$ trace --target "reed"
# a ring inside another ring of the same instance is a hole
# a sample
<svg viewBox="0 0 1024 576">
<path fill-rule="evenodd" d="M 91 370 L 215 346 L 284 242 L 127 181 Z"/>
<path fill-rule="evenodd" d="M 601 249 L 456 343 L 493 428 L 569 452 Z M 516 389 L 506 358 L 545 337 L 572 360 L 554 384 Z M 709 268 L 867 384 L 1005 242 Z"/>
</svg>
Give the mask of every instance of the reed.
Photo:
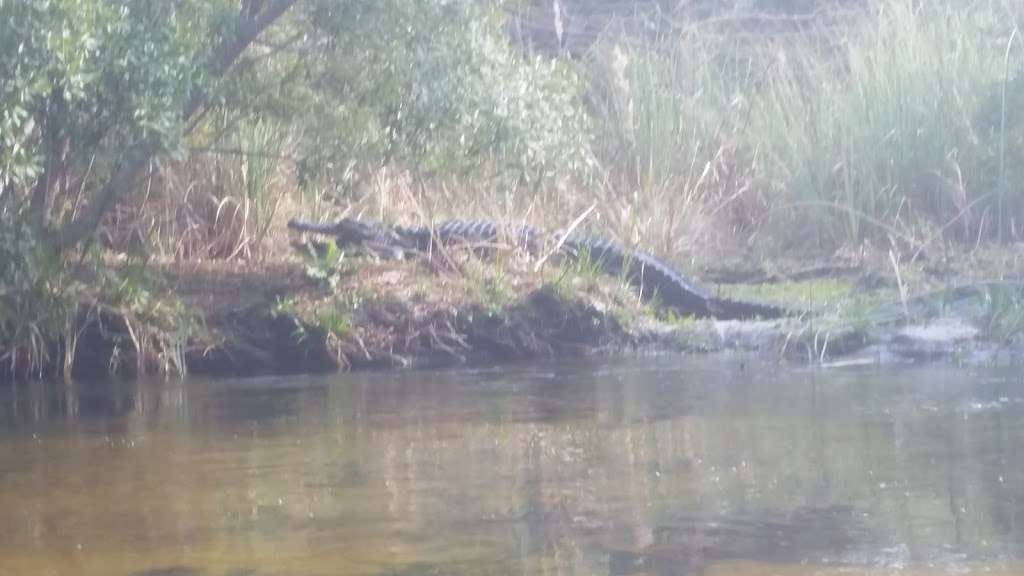
<svg viewBox="0 0 1024 576">
<path fill-rule="evenodd" d="M 825 245 L 857 242 L 867 238 L 884 238 L 893 229 L 922 242 L 944 229 L 953 237 L 965 241 L 980 234 L 1001 235 L 1009 222 L 1019 221 L 1017 202 L 997 202 L 998 191 L 1007 183 L 991 180 L 989 166 L 998 159 L 992 155 L 1000 135 L 985 124 L 995 95 L 1006 85 L 1007 70 L 1002 59 L 1004 31 L 999 29 L 1000 10 L 987 3 L 975 3 L 968 9 L 945 1 L 920 5 L 904 0 L 881 1 L 858 23 L 850 27 L 836 50 L 821 52 L 810 35 L 792 43 L 753 101 L 750 144 L 766 151 L 766 176 L 774 185 L 775 206 L 794 215 L 780 220 L 787 229 L 795 216 L 817 224 L 797 230 L 802 235 L 809 231 Z"/>
<path fill-rule="evenodd" d="M 869 240 L 907 239 L 918 248 L 938 238 L 960 241 L 1020 237 L 1024 220 L 1018 148 L 1024 128 L 1024 52 L 1015 40 L 1017 9 L 996 3 L 939 1 L 879 0 L 856 12 L 822 12 L 816 18 L 797 21 L 782 33 L 738 33 L 719 22 L 675 27 L 649 39 L 610 34 L 588 63 L 587 100 L 599 134 L 594 146 L 603 185 L 593 190 L 620 235 L 637 237 L 655 249 L 672 254 L 691 249 L 694 242 L 725 239 L 741 245 L 756 239 L 786 250 L 799 246 L 828 250 Z"/>
</svg>

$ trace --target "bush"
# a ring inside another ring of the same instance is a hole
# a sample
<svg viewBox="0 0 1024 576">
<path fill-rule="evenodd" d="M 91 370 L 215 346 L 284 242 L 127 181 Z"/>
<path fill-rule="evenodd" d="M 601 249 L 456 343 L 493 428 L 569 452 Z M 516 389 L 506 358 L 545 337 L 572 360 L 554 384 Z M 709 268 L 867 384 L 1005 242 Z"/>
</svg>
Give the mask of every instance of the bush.
<svg viewBox="0 0 1024 576">
<path fill-rule="evenodd" d="M 502 14 L 495 5 L 467 0 L 389 0 L 327 4 L 308 14 L 311 25 L 332 41 L 308 47 L 301 53 L 317 82 L 304 93 L 309 103 L 309 112 L 296 118 L 305 129 L 302 170 L 308 180 L 322 175 L 339 186 L 387 164 L 411 170 L 418 177 L 499 178 L 495 187 L 532 183 L 551 175 L 571 173 L 585 161 L 586 120 L 577 98 L 576 81 L 568 66 L 550 59 L 526 56 L 511 45 L 502 28 Z"/>
</svg>

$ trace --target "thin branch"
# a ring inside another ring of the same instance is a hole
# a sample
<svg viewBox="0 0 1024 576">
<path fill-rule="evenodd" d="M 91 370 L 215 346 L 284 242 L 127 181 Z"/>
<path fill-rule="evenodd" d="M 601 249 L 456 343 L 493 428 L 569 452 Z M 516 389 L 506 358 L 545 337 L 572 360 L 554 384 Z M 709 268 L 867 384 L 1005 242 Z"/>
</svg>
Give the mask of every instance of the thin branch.
<svg viewBox="0 0 1024 576">
<path fill-rule="evenodd" d="M 281 154 L 274 154 L 237 148 L 198 147 L 191 147 L 187 149 L 190 153 L 214 155 L 266 158 L 278 160 L 298 161 L 298 157 L 293 155 Z"/>
<path fill-rule="evenodd" d="M 88 205 L 81 216 L 70 221 L 58 230 L 56 245 L 58 249 L 62 250 L 72 247 L 93 233 L 108 210 L 115 204 L 117 199 L 134 185 L 139 174 L 156 152 L 155 146 L 151 142 L 140 144 L 132 148 L 125 156 L 118 169 L 100 191 L 96 199 Z"/>
<path fill-rule="evenodd" d="M 242 53 L 256 38 L 262 32 L 281 17 L 295 4 L 298 0 L 275 0 L 257 14 L 251 14 L 249 18 L 243 18 L 236 29 L 233 38 L 221 44 L 214 52 L 212 70 L 214 77 L 223 77 L 227 71 L 237 60 Z M 185 108 L 183 116 L 186 120 L 191 118 L 206 102 L 208 94 L 201 89 L 197 89 L 191 96 Z"/>
<path fill-rule="evenodd" d="M 279 42 L 272 42 L 268 40 L 256 39 L 253 44 L 262 47 L 272 50 L 271 55 L 292 48 L 300 40 L 305 36 L 305 33 L 299 32 Z"/>
</svg>

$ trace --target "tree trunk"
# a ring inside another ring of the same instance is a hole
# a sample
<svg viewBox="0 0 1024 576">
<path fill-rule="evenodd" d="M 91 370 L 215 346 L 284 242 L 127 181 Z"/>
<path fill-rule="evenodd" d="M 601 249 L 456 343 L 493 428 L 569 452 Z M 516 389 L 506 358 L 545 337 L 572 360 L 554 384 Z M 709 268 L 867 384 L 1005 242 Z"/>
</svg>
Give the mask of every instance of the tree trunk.
<svg viewBox="0 0 1024 576">
<path fill-rule="evenodd" d="M 56 186 L 66 175 L 68 154 L 71 140 L 64 134 L 63 124 L 66 117 L 66 109 L 63 88 L 57 85 L 52 91 L 46 102 L 42 127 L 43 161 L 43 171 L 39 176 L 33 189 L 29 206 L 30 220 L 37 230 L 43 230 L 46 225 Z"/>
</svg>

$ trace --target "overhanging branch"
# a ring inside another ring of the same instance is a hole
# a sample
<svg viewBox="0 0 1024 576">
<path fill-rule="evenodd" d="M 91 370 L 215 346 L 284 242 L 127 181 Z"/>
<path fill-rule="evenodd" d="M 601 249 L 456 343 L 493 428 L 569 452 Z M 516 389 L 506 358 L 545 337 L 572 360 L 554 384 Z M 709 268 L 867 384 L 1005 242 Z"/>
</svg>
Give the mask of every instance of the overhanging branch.
<svg viewBox="0 0 1024 576">
<path fill-rule="evenodd" d="M 159 150 L 154 142 L 146 141 L 133 146 L 122 158 L 116 171 L 82 213 L 76 218 L 62 225 L 55 235 L 58 249 L 63 250 L 74 246 L 93 233 L 106 213 L 122 197 L 132 189 L 143 171 Z M 234 34 L 226 38 L 213 52 L 211 62 L 211 75 L 216 78 L 222 78 L 246 49 L 265 30 L 284 15 L 298 0 L 272 0 L 268 2 L 244 2 Z M 183 122 L 188 123 L 207 103 L 208 93 L 198 86 L 189 97 L 182 113 Z"/>
<path fill-rule="evenodd" d="M 258 12 L 249 16 L 240 16 L 240 21 L 235 30 L 234 36 L 221 44 L 214 52 L 212 60 L 212 74 L 216 77 L 222 77 L 235 62 L 245 49 L 267 28 L 286 13 L 299 0 L 274 0 Z M 188 121 L 206 102 L 208 95 L 203 89 L 197 88 L 190 97 L 183 114 L 184 119 Z"/>
</svg>

